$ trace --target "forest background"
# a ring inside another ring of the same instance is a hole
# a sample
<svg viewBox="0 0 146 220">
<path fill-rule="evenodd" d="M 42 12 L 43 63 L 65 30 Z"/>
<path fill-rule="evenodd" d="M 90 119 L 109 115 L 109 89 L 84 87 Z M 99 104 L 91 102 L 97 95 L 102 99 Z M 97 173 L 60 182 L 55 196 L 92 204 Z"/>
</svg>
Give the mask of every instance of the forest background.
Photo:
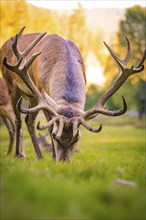
<svg viewBox="0 0 146 220">
<path fill-rule="evenodd" d="M 103 94 L 114 80 L 118 72 L 118 68 L 102 42 L 105 41 L 112 47 L 119 57 L 123 57 L 126 52 L 126 42 L 125 37 L 127 36 L 131 43 L 133 51 L 129 65 L 136 65 L 142 57 L 146 44 L 145 35 L 146 37 L 146 13 L 145 8 L 137 5 L 127 9 L 109 8 L 87 9 L 83 8 L 81 4 L 78 4 L 78 8 L 74 10 L 50 10 L 34 6 L 23 0 L 19 1 L 15 0 L 16 1 L 1 1 L 1 19 L 0 42 L 2 47 L 4 42 L 14 35 L 24 26 L 26 26 L 25 33 L 40 32 L 47 32 L 50 34 L 54 33 L 66 38 L 73 40 L 79 48 L 83 56 L 88 74 L 93 74 L 99 76 L 96 81 L 88 82 L 88 76 L 87 79 L 87 96 L 86 109 L 94 105 L 99 97 Z M 121 89 L 112 97 L 108 103 L 108 108 L 117 108 L 121 106 L 121 102 L 120 95 L 125 95 L 130 109 L 136 111 L 138 110 L 140 118 L 146 111 L 146 98 L 145 94 L 146 90 L 146 81 L 145 72 L 143 71 L 142 73 L 135 75 L 129 79 L 127 81 Z M 88 68 L 93 66 L 98 68 Z M 101 76 L 97 74 L 100 72 Z"/>
</svg>

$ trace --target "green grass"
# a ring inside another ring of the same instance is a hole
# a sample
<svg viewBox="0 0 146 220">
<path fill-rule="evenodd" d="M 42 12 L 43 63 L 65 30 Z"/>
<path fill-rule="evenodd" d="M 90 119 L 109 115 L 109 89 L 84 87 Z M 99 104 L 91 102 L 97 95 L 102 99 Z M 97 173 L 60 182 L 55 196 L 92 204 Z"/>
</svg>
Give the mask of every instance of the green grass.
<svg viewBox="0 0 146 220">
<path fill-rule="evenodd" d="M 144 220 L 146 216 L 145 211 L 146 200 L 145 181 L 145 129 L 135 127 L 135 120 L 122 116 L 123 117 L 112 119 L 104 118 L 103 129 L 99 134 L 94 134 L 82 128 L 82 134 L 78 145 L 82 153 L 75 153 L 71 163 L 57 163 L 53 161 L 50 154 L 44 152 L 44 160 L 37 160 L 25 126 L 24 132 L 25 136 L 25 146 L 27 157 L 26 159 L 15 159 L 13 155 L 6 157 L 5 153 L 7 149 L 8 141 L 8 134 L 3 124 L 1 130 L 1 220 L 20 220 L 67 219 L 110 220 Z M 128 185 L 116 184 L 117 179 L 122 179 L 134 182 L 137 186 L 133 187 Z M 97 126 L 99 123 L 97 121 L 91 124 Z"/>
</svg>

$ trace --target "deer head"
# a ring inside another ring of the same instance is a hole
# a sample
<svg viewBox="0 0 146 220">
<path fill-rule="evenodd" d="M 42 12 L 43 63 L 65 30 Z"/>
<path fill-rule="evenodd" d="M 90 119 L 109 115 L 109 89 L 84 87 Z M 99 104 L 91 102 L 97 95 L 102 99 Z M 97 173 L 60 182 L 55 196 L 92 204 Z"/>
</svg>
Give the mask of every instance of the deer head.
<svg viewBox="0 0 146 220">
<path fill-rule="evenodd" d="M 15 55 L 17 59 L 17 63 L 14 65 L 12 65 L 8 62 L 6 57 L 4 58 L 3 63 L 5 67 L 14 72 L 20 77 L 30 90 L 37 101 L 38 105 L 32 108 L 23 108 L 21 105 L 22 97 L 18 103 L 18 107 L 19 111 L 26 114 L 42 110 L 47 114 L 48 114 L 50 118 L 47 124 L 41 126 L 38 122 L 37 129 L 42 130 L 48 128 L 50 129 L 50 133 L 53 141 L 55 156 L 54 156 L 56 160 L 70 160 L 74 148 L 79 139 L 79 129 L 80 125 L 84 126 L 87 129 L 92 132 L 100 132 L 102 128 L 102 124 L 98 128 L 94 128 L 88 125 L 87 121 L 95 117 L 99 114 L 110 116 L 117 116 L 121 115 L 125 113 L 127 109 L 127 105 L 124 97 L 122 97 L 123 102 L 123 106 L 121 109 L 112 111 L 105 109 L 104 105 L 108 100 L 122 85 L 130 75 L 141 72 L 144 68 L 143 64 L 146 56 L 146 50 L 143 56 L 139 63 L 135 66 L 127 67 L 127 64 L 130 58 L 131 53 L 130 44 L 129 40 L 126 37 L 127 45 L 127 54 L 124 59 L 120 59 L 113 51 L 111 47 L 104 42 L 111 55 L 117 64 L 120 70 L 117 78 L 108 90 L 92 108 L 87 111 L 85 111 L 79 107 L 76 103 L 65 102 L 61 104 L 56 103 L 48 94 L 47 99 L 37 87 L 32 80 L 29 75 L 29 68 L 37 57 L 41 54 L 41 51 L 38 52 L 29 56 L 28 55 L 32 49 L 46 34 L 42 34 L 23 52 L 21 52 L 18 47 L 19 38 L 21 37 L 24 27 L 13 40 L 12 48 Z"/>
</svg>

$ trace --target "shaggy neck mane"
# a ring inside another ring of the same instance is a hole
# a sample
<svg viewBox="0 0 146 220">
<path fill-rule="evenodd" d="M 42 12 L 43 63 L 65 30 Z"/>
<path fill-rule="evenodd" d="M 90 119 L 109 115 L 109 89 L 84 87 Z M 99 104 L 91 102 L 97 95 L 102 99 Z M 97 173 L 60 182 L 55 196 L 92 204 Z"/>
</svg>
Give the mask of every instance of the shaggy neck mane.
<svg viewBox="0 0 146 220">
<path fill-rule="evenodd" d="M 80 90 L 79 85 L 79 81 L 80 79 L 78 75 L 77 76 L 78 72 L 76 72 L 76 68 L 74 68 L 74 65 L 76 65 L 74 62 L 74 59 L 75 61 L 76 62 L 75 58 L 77 59 L 74 55 L 73 59 L 72 60 L 72 55 L 69 47 L 66 42 L 67 59 L 67 64 L 66 81 L 66 87 L 64 93 L 63 92 L 62 98 L 66 100 L 67 102 L 72 103 L 80 103 L 81 99 L 80 101 L 79 88 Z"/>
</svg>

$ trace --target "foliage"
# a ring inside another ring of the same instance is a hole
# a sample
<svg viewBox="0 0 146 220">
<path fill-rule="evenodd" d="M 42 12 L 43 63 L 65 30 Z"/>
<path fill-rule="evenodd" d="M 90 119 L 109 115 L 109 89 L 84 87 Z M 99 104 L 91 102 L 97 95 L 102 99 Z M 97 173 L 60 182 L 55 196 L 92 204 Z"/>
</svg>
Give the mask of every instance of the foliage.
<svg viewBox="0 0 146 220">
<path fill-rule="evenodd" d="M 78 46 L 82 53 L 84 58 L 87 58 L 87 53 L 88 55 L 89 50 L 93 50 L 93 42 L 97 41 L 99 34 L 91 29 L 87 24 L 86 21 L 85 11 L 83 7 L 79 4 L 77 9 L 71 12 L 58 12 L 58 11 L 39 8 L 25 2 L 25 0 L 19 1 L 20 0 L 12 1 L 1 1 L 1 12 L 2 10 L 1 23 L 2 27 L 6 27 L 7 28 L 2 28 L 1 33 L 1 45 L 12 36 L 16 34 L 23 26 L 27 26 L 26 33 L 35 32 L 47 32 L 51 34 L 54 33 L 73 40 Z"/>
<path fill-rule="evenodd" d="M 128 105 L 128 109 L 132 109 L 137 110 L 136 105 L 137 104 L 136 101 L 136 87 L 133 88 L 133 85 L 130 79 L 127 79 L 127 80 L 124 84 L 116 93 L 111 99 L 113 103 L 113 106 L 112 104 L 111 109 L 117 108 L 121 108 L 122 106 L 122 98 L 120 97 L 124 96 Z"/>
<path fill-rule="evenodd" d="M 7 40 L 12 36 L 18 32 L 22 27 L 28 23 L 28 10 L 27 5 L 24 0 L 20 1 L 22 2 L 18 1 L 2 1 L 1 4 L 1 27 L 4 27 L 2 28 L 1 29 L 1 44 L 5 42 Z"/>
<path fill-rule="evenodd" d="M 78 3 L 78 8 L 75 10 L 73 12 L 69 18 L 68 27 L 68 36 L 70 40 L 71 38 L 74 42 L 78 42 L 78 46 L 80 50 L 84 53 L 84 57 L 87 52 L 86 45 L 87 45 L 86 40 L 87 40 L 86 33 L 87 33 L 86 30 L 87 27 L 84 12 L 84 8 L 79 4 Z M 81 39 L 83 40 L 80 40 Z"/>
<path fill-rule="evenodd" d="M 27 157 L 26 159 L 17 159 L 12 156 L 5 157 L 8 141 L 8 136 L 6 132 L 6 128 L 2 125 L 0 134 L 1 146 L 1 204 L 1 219 L 17 220 L 26 219 L 87 219 L 112 220 L 116 219 L 121 220 L 145 220 L 145 187 L 144 172 L 145 168 L 144 143 L 145 130 L 135 128 L 132 124 L 127 124 L 123 126 L 123 121 L 127 123 L 128 119 L 124 117 L 112 119 L 112 125 L 110 120 L 105 117 L 105 121 L 103 131 L 98 134 L 94 134 L 82 128 L 82 136 L 78 146 L 82 150 L 81 154 L 74 153 L 72 163 L 55 163 L 51 158 L 50 154 L 44 152 L 44 160 L 37 160 L 25 126 L 25 146 Z M 118 178 L 134 182 L 136 187 L 122 185 L 117 183 Z M 120 126 L 114 125 L 114 120 L 120 124 Z M 92 125 L 97 126 L 97 120 Z"/>
<path fill-rule="evenodd" d="M 9 0 L 5 1 L 1 1 L 1 45 L 12 36 L 16 34 L 23 26 L 27 27 L 24 33 L 37 32 L 47 32 L 51 34 L 54 33 L 58 34 L 66 38 L 70 38 L 76 42 L 82 53 L 85 61 L 85 63 L 90 52 L 93 52 L 98 60 L 101 62 L 104 67 L 104 73 L 107 79 L 107 83 L 105 87 L 109 86 L 113 81 L 118 71 L 117 67 L 111 56 L 106 56 L 105 52 L 101 43 L 104 33 L 104 29 L 89 26 L 86 15 L 86 10 L 79 4 L 77 9 L 73 11 L 69 12 L 50 10 L 39 8 L 25 2 L 25 0 L 18 0 L 12 1 Z M 111 41 L 114 43 L 113 48 L 121 58 L 122 57 L 125 52 L 125 36 L 128 36 L 132 44 L 134 53 L 132 55 L 133 58 L 131 63 L 137 63 L 142 54 L 142 52 L 144 49 L 146 29 L 145 26 L 145 15 L 144 8 L 135 5 L 135 7 L 127 9 L 125 16 L 125 19 L 121 20 L 119 27 L 119 32 L 116 37 L 118 39 L 115 41 Z M 110 100 L 109 105 L 112 109 L 113 108 L 121 106 L 121 102 L 119 94 L 126 94 L 126 97 L 128 97 L 129 108 L 136 108 L 136 99 L 135 101 L 136 94 L 136 90 L 132 89 L 131 78 L 120 90 L 117 95 L 116 95 Z M 99 97 L 103 93 L 98 88 L 96 92 L 89 95 L 87 89 L 87 100 L 86 109 L 94 105 Z M 145 75 L 140 73 L 139 76 L 132 77 L 132 80 L 138 80 L 140 76 L 144 76 Z M 131 89 L 133 91 L 131 94 Z"/>
<path fill-rule="evenodd" d="M 95 105 L 103 93 L 103 91 L 98 89 L 100 88 L 95 84 L 90 84 L 87 89 L 86 100 L 85 110 L 87 110 Z"/>
<path fill-rule="evenodd" d="M 132 52 L 131 59 L 129 65 L 137 65 L 140 60 L 141 59 L 145 49 L 145 45 L 146 41 L 145 42 L 146 31 L 145 24 L 146 16 L 145 9 L 139 6 L 135 6 L 131 8 L 126 9 L 125 17 L 124 19 L 120 21 L 119 27 L 119 31 L 117 34 L 117 41 L 112 46 L 116 54 L 120 57 L 125 57 L 126 52 L 127 50 L 127 46 L 125 37 L 128 37 L 132 47 Z M 111 55 L 108 56 L 107 62 L 105 66 L 105 70 L 104 72 L 108 79 L 108 83 L 109 85 L 117 73 L 117 66 L 114 61 L 111 57 Z M 136 80 L 137 82 L 140 77 L 144 78 L 144 70 L 142 75 L 142 73 L 140 73 L 138 77 L 132 77 L 137 79 Z M 110 72 L 111 74 L 108 73 Z"/>
<path fill-rule="evenodd" d="M 120 57 L 125 57 L 126 51 L 127 46 L 125 36 L 126 38 L 127 36 L 130 41 L 132 48 L 132 52 L 131 59 L 129 63 L 129 65 L 137 65 L 140 60 L 141 59 L 144 52 L 145 46 L 146 40 L 145 42 L 146 31 L 145 24 L 146 16 L 145 9 L 139 6 L 135 6 L 131 8 L 126 9 L 125 17 L 124 19 L 120 21 L 119 27 L 119 31 L 117 35 L 117 43 L 116 43 L 112 46 L 116 54 Z M 119 107 L 119 95 L 117 94 L 121 93 L 123 95 L 125 93 L 129 100 L 129 107 L 132 108 L 136 108 L 137 103 L 141 100 L 137 101 L 136 102 L 136 97 L 139 98 L 139 96 L 136 96 L 136 88 L 134 91 L 133 86 L 138 87 L 136 86 L 139 86 L 134 84 L 138 84 L 140 79 L 145 81 L 145 76 L 144 71 L 141 73 L 130 77 L 124 85 L 112 99 L 113 103 L 117 103 Z M 115 79 L 118 74 L 118 70 L 117 65 L 110 55 L 109 55 L 104 66 L 105 66 L 104 73 L 106 75 L 107 79 L 107 85 L 110 85 Z"/>
<path fill-rule="evenodd" d="M 125 48 L 125 44 L 123 36 L 129 37 L 128 38 L 132 45 L 132 51 L 133 51 L 131 63 L 138 63 L 139 59 L 140 60 L 143 53 L 145 49 L 146 41 L 145 42 L 146 30 L 145 24 L 146 18 L 146 13 L 145 8 L 143 8 L 139 6 L 135 6 L 126 10 L 125 19 L 120 22 L 118 37 L 120 45 L 124 48 Z M 122 36 L 121 34 L 122 32 Z"/>
<path fill-rule="evenodd" d="M 136 93 L 137 106 L 138 108 L 139 118 L 142 118 L 144 114 L 145 116 L 146 114 L 146 94 L 145 96 L 146 92 L 146 81 L 145 81 L 141 79 L 140 81 L 139 79 L 139 82 L 137 86 Z"/>
</svg>

